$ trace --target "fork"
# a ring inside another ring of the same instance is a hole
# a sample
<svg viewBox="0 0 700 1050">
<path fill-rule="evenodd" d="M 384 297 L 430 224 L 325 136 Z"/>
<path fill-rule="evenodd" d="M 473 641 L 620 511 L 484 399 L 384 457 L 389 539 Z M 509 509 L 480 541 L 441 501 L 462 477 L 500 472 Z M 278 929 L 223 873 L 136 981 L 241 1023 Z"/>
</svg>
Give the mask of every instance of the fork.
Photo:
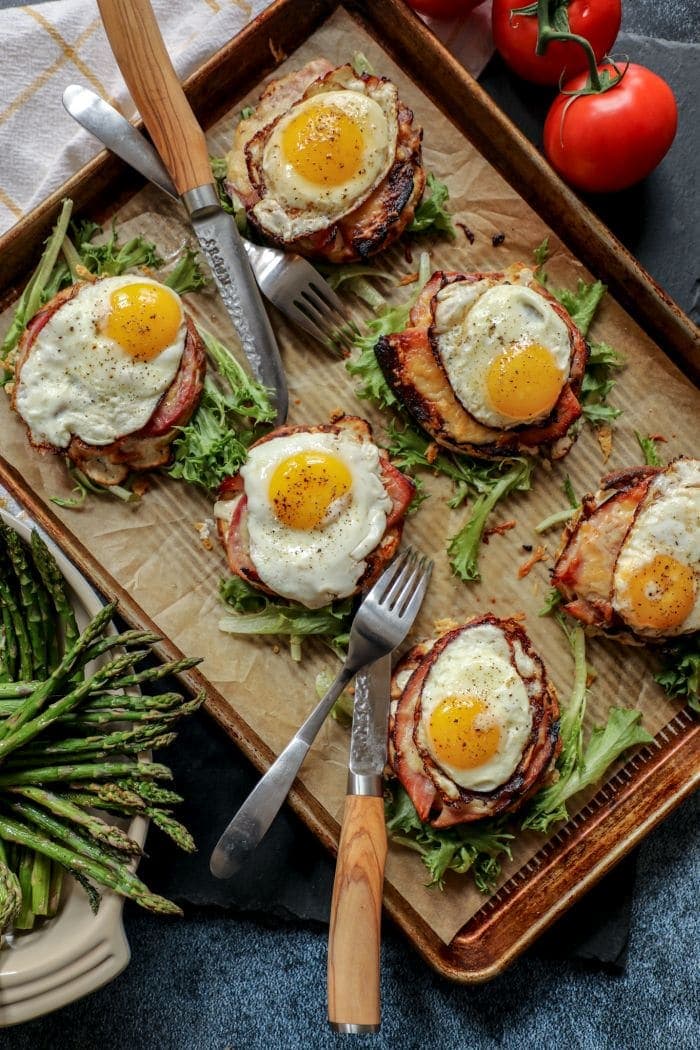
<svg viewBox="0 0 700 1050">
<path fill-rule="evenodd" d="M 313 742 L 336 700 L 358 671 L 395 649 L 405 638 L 417 615 L 430 579 L 432 561 L 408 547 L 392 562 L 365 596 L 358 609 L 351 626 L 347 657 L 338 675 L 326 693 L 236 813 L 222 835 L 211 856 L 210 867 L 212 874 L 219 878 L 228 878 L 242 867 L 265 835 L 282 805 Z"/>
<path fill-rule="evenodd" d="M 255 244 L 244 237 L 244 245 L 261 292 L 279 311 L 328 349 L 346 354 L 353 349 L 353 337 L 358 331 L 354 323 L 345 316 L 343 303 L 328 283 L 307 260 L 297 254 Z M 100 141 L 105 146 L 176 201 L 180 202 L 180 198 L 158 154 L 145 137 L 125 117 L 93 91 L 78 85 L 69 85 L 63 93 L 63 105 L 73 119 Z"/>
</svg>

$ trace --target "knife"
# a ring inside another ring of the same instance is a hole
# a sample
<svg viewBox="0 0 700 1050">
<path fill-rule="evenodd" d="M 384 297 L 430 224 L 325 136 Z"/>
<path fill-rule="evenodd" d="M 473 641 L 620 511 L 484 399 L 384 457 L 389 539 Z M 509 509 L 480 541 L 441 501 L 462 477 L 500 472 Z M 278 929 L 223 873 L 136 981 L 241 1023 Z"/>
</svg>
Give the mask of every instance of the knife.
<svg viewBox="0 0 700 1050">
<path fill-rule="evenodd" d="M 172 65 L 149 0 L 97 0 L 106 33 L 118 65 L 154 143 L 188 212 L 202 252 L 210 267 L 222 299 L 240 339 L 243 351 L 257 379 L 270 390 L 275 399 L 278 424 L 286 419 L 288 407 L 287 383 L 278 348 L 239 234 L 232 217 L 221 209 L 212 176 L 205 137 L 192 111 Z"/>
<path fill-rule="evenodd" d="M 358 677 L 356 682 L 347 789 L 337 860 L 331 907 L 328 959 L 328 1017 L 333 1030 L 344 1033 L 378 1032 L 380 1020 L 380 941 L 382 894 L 387 846 L 383 796 L 383 771 L 386 763 L 391 671 L 391 655 L 379 659 Z"/>
</svg>

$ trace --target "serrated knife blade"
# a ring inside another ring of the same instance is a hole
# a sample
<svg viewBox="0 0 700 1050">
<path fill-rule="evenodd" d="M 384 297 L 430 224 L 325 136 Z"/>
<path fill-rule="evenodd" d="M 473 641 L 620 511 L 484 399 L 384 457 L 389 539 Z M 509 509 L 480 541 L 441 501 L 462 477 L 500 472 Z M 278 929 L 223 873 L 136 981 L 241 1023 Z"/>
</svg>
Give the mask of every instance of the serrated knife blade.
<svg viewBox="0 0 700 1050">
<path fill-rule="evenodd" d="M 106 33 L 118 65 L 154 143 L 187 209 L 204 255 L 209 265 L 244 352 L 257 379 L 270 390 L 275 400 L 277 423 L 285 421 L 288 407 L 287 383 L 277 345 L 239 233 L 232 217 L 221 209 L 211 171 L 207 144 L 173 67 L 149 0 L 97 0 Z"/>
</svg>

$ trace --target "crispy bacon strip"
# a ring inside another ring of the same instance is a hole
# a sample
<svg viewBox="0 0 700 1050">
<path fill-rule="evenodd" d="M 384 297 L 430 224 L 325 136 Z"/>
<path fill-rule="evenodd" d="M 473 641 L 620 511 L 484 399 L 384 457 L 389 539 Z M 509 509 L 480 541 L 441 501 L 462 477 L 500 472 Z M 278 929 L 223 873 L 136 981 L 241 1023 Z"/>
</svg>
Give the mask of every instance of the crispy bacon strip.
<svg viewBox="0 0 700 1050">
<path fill-rule="evenodd" d="M 562 545 L 552 573 L 552 582 L 565 600 L 564 610 L 587 625 L 607 629 L 624 626 L 612 606 L 613 579 L 618 555 L 652 479 L 660 470 L 654 467 L 640 467 L 617 472 L 603 478 L 601 493 L 585 497 L 580 513 L 568 523 L 563 535 Z"/>
</svg>

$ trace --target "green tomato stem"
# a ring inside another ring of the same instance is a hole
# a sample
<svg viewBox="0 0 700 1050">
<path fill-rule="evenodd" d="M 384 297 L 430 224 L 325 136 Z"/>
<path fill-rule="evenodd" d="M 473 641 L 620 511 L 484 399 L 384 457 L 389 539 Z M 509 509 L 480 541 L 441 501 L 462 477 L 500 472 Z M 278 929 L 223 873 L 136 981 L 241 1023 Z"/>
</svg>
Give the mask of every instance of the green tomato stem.
<svg viewBox="0 0 700 1050">
<path fill-rule="evenodd" d="M 537 55 L 543 55 L 551 41 L 557 40 L 575 43 L 582 47 L 585 51 L 589 67 L 589 82 L 591 90 L 596 93 L 603 91 L 598 71 L 596 58 L 590 43 L 585 37 L 569 32 L 558 31 L 552 28 L 550 16 L 550 0 L 537 0 L 538 36 L 536 50 Z"/>
</svg>

